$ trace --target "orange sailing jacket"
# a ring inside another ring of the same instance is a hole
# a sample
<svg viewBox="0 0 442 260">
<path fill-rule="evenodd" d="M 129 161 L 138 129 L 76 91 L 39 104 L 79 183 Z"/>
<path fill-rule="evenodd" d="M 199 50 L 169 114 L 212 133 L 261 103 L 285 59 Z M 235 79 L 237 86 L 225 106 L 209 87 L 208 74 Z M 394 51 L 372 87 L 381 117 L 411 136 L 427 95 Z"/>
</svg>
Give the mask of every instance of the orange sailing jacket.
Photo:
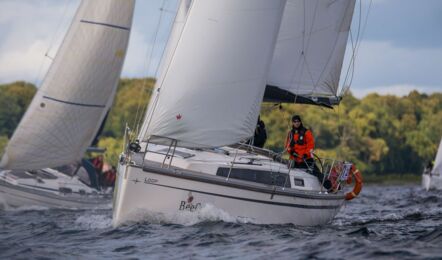
<svg viewBox="0 0 442 260">
<path fill-rule="evenodd" d="M 309 158 L 313 158 L 312 154 L 314 147 L 314 139 L 312 134 L 310 130 L 303 127 L 297 130 L 293 129 L 288 132 L 285 144 L 285 147 L 290 155 L 290 159 L 299 162 L 303 162 L 303 157 Z"/>
</svg>

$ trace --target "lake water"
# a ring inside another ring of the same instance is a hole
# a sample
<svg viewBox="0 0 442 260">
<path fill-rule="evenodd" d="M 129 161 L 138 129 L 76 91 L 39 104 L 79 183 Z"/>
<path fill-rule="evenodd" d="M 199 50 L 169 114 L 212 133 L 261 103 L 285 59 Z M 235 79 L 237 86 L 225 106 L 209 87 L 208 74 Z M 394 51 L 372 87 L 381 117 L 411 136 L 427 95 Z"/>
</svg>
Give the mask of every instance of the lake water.
<svg viewBox="0 0 442 260">
<path fill-rule="evenodd" d="M 333 222 L 328 225 L 319 227 L 299 227 L 292 225 L 258 225 L 250 223 L 242 223 L 224 214 L 209 211 L 194 217 L 187 216 L 176 223 L 163 223 L 162 219 L 147 216 L 143 221 L 114 229 L 111 225 L 111 209 L 87 210 L 74 210 L 31 208 L 0 211 L 0 259 L 21 258 L 46 258 L 50 259 L 81 258 L 88 258 L 193 259 L 215 258 L 220 259 L 267 259 L 271 258 L 290 259 L 442 259 L 442 191 L 425 192 L 418 185 L 398 186 L 386 186 L 366 185 L 363 190 L 360 197 L 346 204 Z"/>
</svg>

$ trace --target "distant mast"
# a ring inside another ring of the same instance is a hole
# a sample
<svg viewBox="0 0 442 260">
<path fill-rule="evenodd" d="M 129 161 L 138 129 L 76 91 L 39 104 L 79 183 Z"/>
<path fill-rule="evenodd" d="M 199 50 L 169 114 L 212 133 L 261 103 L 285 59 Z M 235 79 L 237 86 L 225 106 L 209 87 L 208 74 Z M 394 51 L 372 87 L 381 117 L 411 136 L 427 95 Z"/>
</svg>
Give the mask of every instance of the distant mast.
<svg viewBox="0 0 442 260">
<path fill-rule="evenodd" d="M 44 81 L 10 140 L 0 163 L 0 168 L 15 169 L 39 169 L 47 167 L 54 167 L 79 161 L 95 136 L 105 115 L 112 103 L 121 72 L 128 44 L 135 1 L 131 0 L 83 0 L 78 10 L 59 50 L 46 76 Z"/>
</svg>

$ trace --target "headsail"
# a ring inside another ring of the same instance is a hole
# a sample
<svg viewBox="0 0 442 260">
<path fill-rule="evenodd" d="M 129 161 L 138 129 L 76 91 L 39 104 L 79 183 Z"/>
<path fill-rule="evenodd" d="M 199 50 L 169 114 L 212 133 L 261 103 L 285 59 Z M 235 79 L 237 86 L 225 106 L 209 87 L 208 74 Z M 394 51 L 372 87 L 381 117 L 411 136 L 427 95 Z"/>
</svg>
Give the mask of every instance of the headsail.
<svg viewBox="0 0 442 260">
<path fill-rule="evenodd" d="M 79 161 L 88 146 L 94 137 L 111 103 L 116 90 L 127 48 L 132 21 L 135 0 L 105 0 L 101 1 L 89 0 L 84 0 L 81 4 L 40 89 L 37 93 L 6 148 L 0 167 L 11 169 L 35 169 L 58 166 Z"/>
<path fill-rule="evenodd" d="M 339 103 L 340 99 L 337 95 L 342 65 L 355 4 L 355 0 L 288 0 L 284 12 L 283 20 L 281 25 L 270 71 L 264 100 L 276 102 L 319 103 L 330 105 Z"/>
<path fill-rule="evenodd" d="M 193 147 L 212 147 L 232 144 L 253 135 L 264 92 L 268 70 L 271 60 L 286 0 L 206 0 L 192 2 L 175 47 L 167 50 L 173 52 L 168 63 L 163 69 L 157 82 L 158 86 L 156 90 L 158 94 L 153 96 L 147 115 L 140 137 L 158 143 L 168 143 L 161 138 L 164 137 L 177 140 L 178 146 Z"/>
<path fill-rule="evenodd" d="M 437 174 L 442 175 L 442 139 L 441 139 L 436 156 L 434 164 L 432 171 L 432 174 Z"/>
</svg>

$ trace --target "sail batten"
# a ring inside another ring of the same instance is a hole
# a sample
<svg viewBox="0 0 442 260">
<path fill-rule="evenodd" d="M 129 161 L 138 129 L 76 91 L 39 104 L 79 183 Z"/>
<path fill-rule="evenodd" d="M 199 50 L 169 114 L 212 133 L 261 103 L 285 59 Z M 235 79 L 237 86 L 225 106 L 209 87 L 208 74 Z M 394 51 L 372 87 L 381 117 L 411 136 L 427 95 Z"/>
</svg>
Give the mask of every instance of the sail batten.
<svg viewBox="0 0 442 260">
<path fill-rule="evenodd" d="M 119 29 L 126 30 L 130 30 L 130 28 L 129 27 L 125 27 L 114 24 L 105 23 L 94 21 L 84 20 L 80 20 L 80 22 L 85 23 L 93 24 L 96 25 L 100 25 L 109 27 Z"/>
<path fill-rule="evenodd" d="M 272 1 L 262 0 L 212 0 L 208 1 L 192 1 L 185 14 L 183 23 L 175 26 L 173 35 L 163 62 L 163 68 L 146 117 L 140 136 L 144 140 L 148 139 L 152 142 L 170 144 L 165 138 L 178 140 L 178 146 L 189 147 L 214 147 L 235 143 L 252 135 L 256 124 L 265 87 L 265 83 L 285 4 L 285 0 Z"/>
<path fill-rule="evenodd" d="M 82 0 L 71 25 L 42 84 L 8 144 L 0 164 L 0 168 L 29 170 L 54 167 L 79 161 L 94 138 L 113 100 L 122 68 L 127 49 L 135 1 L 131 0 L 122 1 L 118 0 Z"/>
<path fill-rule="evenodd" d="M 300 98 L 301 102 L 297 99 L 293 101 L 302 104 L 302 100 L 318 98 L 325 99 L 340 100 L 337 94 L 339 87 L 340 76 L 355 4 L 355 0 L 288 0 L 278 37 L 268 79 L 266 84 L 286 91 Z M 283 95 L 279 100 L 266 95 L 264 100 L 287 102 Z"/>
</svg>

